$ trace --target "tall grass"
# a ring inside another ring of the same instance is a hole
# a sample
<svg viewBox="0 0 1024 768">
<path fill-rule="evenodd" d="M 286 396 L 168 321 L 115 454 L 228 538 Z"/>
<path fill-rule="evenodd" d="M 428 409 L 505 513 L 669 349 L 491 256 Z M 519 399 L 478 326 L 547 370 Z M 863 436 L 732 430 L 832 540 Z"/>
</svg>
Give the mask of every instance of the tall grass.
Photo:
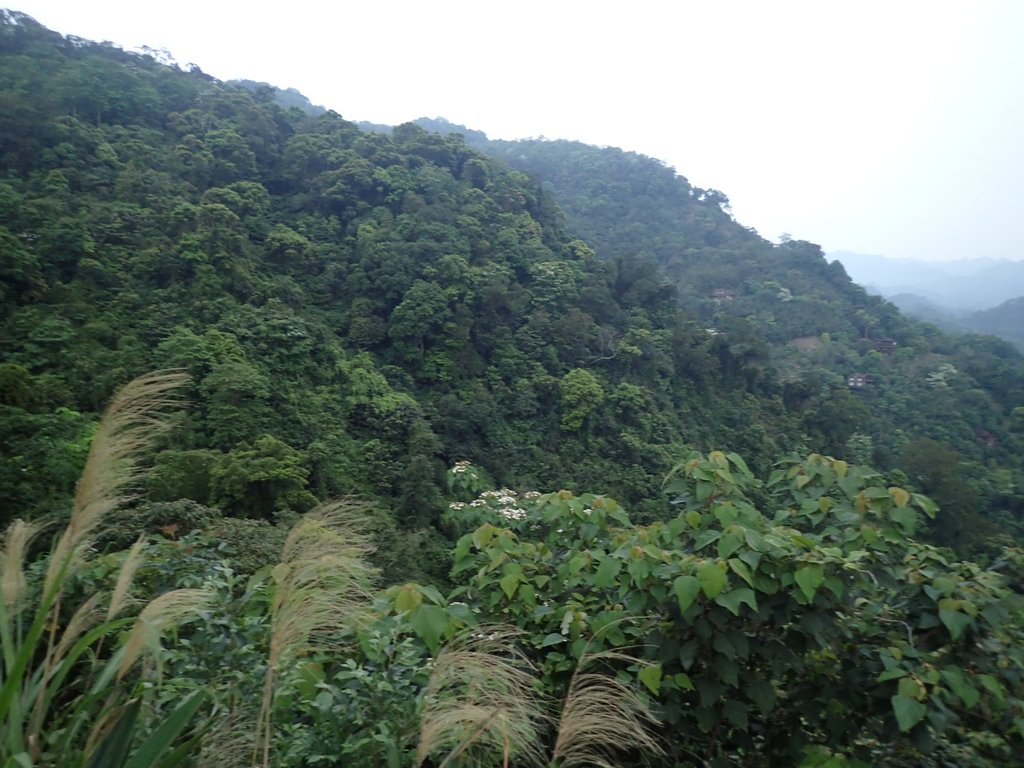
<svg viewBox="0 0 1024 768">
<path fill-rule="evenodd" d="M 552 765 L 564 768 L 571 766 L 594 766 L 602 768 L 615 768 L 620 764 L 623 752 L 637 751 L 660 755 L 664 752 L 651 730 L 659 722 L 644 695 L 632 684 L 619 679 L 612 669 L 599 670 L 601 664 L 634 664 L 638 661 L 629 655 L 614 651 L 596 653 L 584 653 L 573 674 L 562 708 L 556 741 L 552 756 Z"/>
<path fill-rule="evenodd" d="M 0 556 L 0 765 L 32 766 L 42 761 L 58 760 L 61 766 L 85 765 L 95 753 L 128 759 L 127 746 L 131 733 L 124 716 L 139 709 L 133 700 L 135 679 L 127 675 L 135 663 L 152 649 L 160 631 L 173 622 L 152 623 L 153 604 L 144 608 L 138 619 L 117 618 L 126 603 L 144 545 L 138 543 L 123 561 L 112 593 L 98 592 L 85 600 L 65 619 L 68 607 L 63 605 L 68 586 L 89 555 L 92 537 L 109 513 L 130 499 L 144 473 L 141 462 L 154 437 L 165 428 L 161 414 L 173 402 L 172 393 L 188 379 L 179 372 L 156 372 L 131 381 L 115 397 L 100 422 L 75 494 L 69 522 L 56 536 L 42 582 L 33 588 L 26 577 L 28 546 L 39 532 L 36 526 L 17 519 L 5 530 Z M 179 709 L 155 738 L 144 740 L 142 757 L 160 754 L 182 729 L 198 702 L 193 698 L 187 711 Z M 158 598 L 159 602 L 178 601 L 173 620 L 182 621 L 204 602 L 204 595 L 179 591 Z M 101 652 L 105 640 L 113 641 L 134 624 L 129 636 L 145 633 L 145 641 L 130 653 L 127 646 Z M 117 734 L 124 743 L 115 745 L 110 736 Z"/>
<path fill-rule="evenodd" d="M 370 605 L 370 587 L 377 573 L 367 560 L 373 549 L 365 524 L 366 506 L 350 500 L 342 500 L 321 505 L 308 513 L 294 525 L 285 542 L 280 563 L 272 569 L 273 595 L 270 608 L 270 636 L 268 661 L 253 753 L 253 762 L 261 761 L 264 766 L 270 765 L 273 730 L 272 724 L 274 704 L 281 672 L 289 662 L 315 648 L 334 647 L 337 630 L 351 627 Z"/>
<path fill-rule="evenodd" d="M 534 687 L 534 667 L 516 646 L 520 632 L 511 627 L 480 627 L 458 636 L 444 646 L 436 658 L 425 696 L 416 764 L 422 764 L 432 756 L 441 768 L 454 764 L 509 765 L 513 759 L 517 765 L 544 765 L 543 734 L 547 720 L 544 701 Z"/>
<path fill-rule="evenodd" d="M 615 768 L 630 751 L 660 755 L 664 752 L 652 730 L 659 723 L 645 695 L 631 683 L 618 679 L 613 669 L 644 663 L 627 654 L 615 651 L 583 654 L 573 674 L 557 717 L 551 714 L 549 703 L 540 693 L 534 677 L 535 668 L 517 647 L 522 632 L 510 627 L 475 628 L 449 642 L 437 656 L 425 696 L 417 761 L 420 765 L 430 758 L 442 768 L 452 765 L 497 766 L 591 766 Z M 555 729 L 554 746 L 548 753 L 546 732 Z"/>
</svg>

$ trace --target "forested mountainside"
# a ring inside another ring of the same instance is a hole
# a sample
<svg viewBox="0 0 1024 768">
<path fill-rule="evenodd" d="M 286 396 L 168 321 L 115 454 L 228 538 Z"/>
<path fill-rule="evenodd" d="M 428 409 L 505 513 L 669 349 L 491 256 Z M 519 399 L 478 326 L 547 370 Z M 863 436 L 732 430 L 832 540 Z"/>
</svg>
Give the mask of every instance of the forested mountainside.
<svg viewBox="0 0 1024 768">
<path fill-rule="evenodd" d="M 384 501 L 404 526 L 434 537 L 445 489 L 444 470 L 457 460 L 469 458 L 502 486 L 592 488 L 634 503 L 656 498 L 661 479 L 683 447 L 734 446 L 763 467 L 802 440 L 800 426 L 779 401 L 758 391 L 761 362 L 755 354 L 711 333 L 678 306 L 675 290 L 642 258 L 597 259 L 587 244 L 567 234 L 553 198 L 525 175 L 496 166 L 454 138 L 443 138 L 408 124 L 388 136 L 364 133 L 334 113 L 313 117 L 279 108 L 270 97 L 217 83 L 200 72 L 180 72 L 116 49 L 66 41 L 23 20 L 4 29 L 2 139 L 4 441 L 9 448 L 1 484 L 5 510 L 58 507 L 69 494 L 97 411 L 119 385 L 145 370 L 183 366 L 192 376 L 190 413 L 156 457 L 150 501 L 185 500 L 270 521 L 284 511 L 303 511 L 318 498 L 355 493 Z"/>
<path fill-rule="evenodd" d="M 860 291 L 809 242 L 768 243 L 734 222 L 720 193 L 697 190 L 653 159 L 565 142 L 486 145 L 490 158 L 455 137 L 407 124 L 384 133 L 363 131 L 337 114 L 282 107 L 274 89 L 237 87 L 103 44 L 59 36 L 18 13 L 0 12 L 0 489 L 4 531 L 0 555 L 0 765 L 86 768 L 620 765 L 719 768 L 1017 765 L 1024 745 L 1024 559 L 1016 542 L 1024 419 L 1020 355 L 982 337 L 959 343 Z"/>
<path fill-rule="evenodd" d="M 417 124 L 448 134 L 463 133 L 472 146 L 541 181 L 564 209 L 568 228 L 586 239 L 600 257 L 614 259 L 629 254 L 650 258 L 670 277 L 683 306 L 757 367 L 761 393 L 781 398 L 787 413 L 799 422 L 810 448 L 884 468 L 901 467 L 918 487 L 938 497 L 960 526 L 972 527 L 970 509 L 986 508 L 1000 516 L 999 528 L 1011 529 L 1023 510 L 1021 446 L 1018 409 L 1024 400 L 1024 359 L 1009 343 L 989 337 L 952 335 L 901 315 L 895 306 L 854 284 L 837 261 L 828 262 L 818 245 L 788 238 L 776 246 L 734 220 L 722 192 L 698 189 L 660 161 L 614 148 L 600 148 L 569 141 L 489 141 L 484 134 L 440 120 L 420 119 Z M 915 475 L 931 463 L 935 470 Z"/>
<path fill-rule="evenodd" d="M 587 487 L 636 503 L 651 498 L 682 447 L 738 449 L 763 473 L 786 450 L 805 448 L 886 468 L 917 466 L 941 444 L 949 473 L 968 491 L 948 499 L 932 473 L 910 480 L 943 501 L 959 528 L 980 511 L 1019 513 L 1022 444 L 1010 414 L 1024 399 L 1024 365 L 1008 346 L 983 338 L 960 343 L 901 317 L 892 305 L 865 294 L 811 244 L 793 240 L 775 247 L 731 219 L 722 193 L 695 189 L 664 164 L 629 153 L 568 142 L 492 142 L 481 145 L 532 176 L 490 162 L 453 135 L 442 137 L 408 124 L 387 135 L 363 132 L 337 115 L 280 109 L 272 89 L 237 88 L 115 49 L 62 38 L 23 21 L 5 28 L 2 134 L 4 273 L 5 444 L 15 447 L 0 485 L 8 509 L 58 505 L 69 491 L 92 416 L 119 384 L 146 369 L 183 365 L 193 374 L 193 415 L 160 455 L 152 502 L 188 498 L 206 506 L 268 519 L 338 493 L 359 493 L 386 501 L 404 525 L 433 532 L 443 503 L 445 466 L 469 457 L 500 485 Z"/>
</svg>

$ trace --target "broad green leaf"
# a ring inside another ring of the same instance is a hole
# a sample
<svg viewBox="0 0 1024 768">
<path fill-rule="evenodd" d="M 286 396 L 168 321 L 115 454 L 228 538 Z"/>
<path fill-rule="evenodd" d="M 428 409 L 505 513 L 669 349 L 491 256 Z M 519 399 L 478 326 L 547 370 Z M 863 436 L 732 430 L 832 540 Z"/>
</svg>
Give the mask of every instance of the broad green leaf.
<svg viewBox="0 0 1024 768">
<path fill-rule="evenodd" d="M 696 690 L 690 676 L 685 673 L 676 673 L 672 679 L 678 687 L 684 690 Z"/>
<path fill-rule="evenodd" d="M 703 515 L 698 510 L 691 510 L 686 513 L 685 518 L 691 528 L 696 529 L 700 527 Z"/>
<path fill-rule="evenodd" d="M 748 708 L 745 703 L 733 700 L 727 700 L 723 707 L 723 713 L 728 721 L 729 721 L 739 728 L 745 730 L 748 728 Z"/>
<path fill-rule="evenodd" d="M 734 688 L 738 686 L 738 669 L 736 660 L 730 657 L 719 654 L 715 657 L 714 668 L 720 680 L 729 686 Z"/>
<path fill-rule="evenodd" d="M 595 588 L 602 589 L 607 587 L 615 582 L 621 569 L 622 561 L 614 557 L 609 556 L 602 560 L 596 572 L 594 579 L 594 584 Z"/>
<path fill-rule="evenodd" d="M 742 578 L 748 585 L 753 586 L 753 578 L 749 566 L 743 561 L 737 558 L 728 560 L 728 564 L 731 570 Z"/>
<path fill-rule="evenodd" d="M 925 705 L 912 698 L 897 694 L 891 697 L 891 702 L 900 732 L 909 731 L 923 719 L 927 713 L 927 709 Z"/>
<path fill-rule="evenodd" d="M 438 606 L 422 604 L 409 614 L 409 623 L 413 630 L 425 643 L 431 651 L 436 651 L 439 646 L 441 637 L 448 625 L 449 619 L 447 612 Z"/>
<path fill-rule="evenodd" d="M 905 677 L 906 673 L 902 668 L 897 667 L 893 667 L 882 672 L 877 678 L 877 682 L 884 682 L 900 678 Z"/>
<path fill-rule="evenodd" d="M 691 606 L 701 588 L 701 583 L 697 577 L 691 576 L 678 576 L 673 583 L 673 591 L 675 592 L 679 605 L 680 610 L 683 614 Z"/>
<path fill-rule="evenodd" d="M 522 583 L 518 590 L 518 596 L 519 600 L 529 606 L 533 606 L 536 601 L 536 594 L 532 585 L 528 583 Z"/>
<path fill-rule="evenodd" d="M 752 610 L 757 611 L 757 604 L 755 594 L 749 587 L 741 587 L 720 594 L 715 598 L 715 602 L 729 610 L 734 616 L 738 616 L 741 603 L 746 603 Z"/>
<path fill-rule="evenodd" d="M 402 612 L 409 611 L 419 606 L 423 600 L 423 595 L 417 584 L 409 583 L 399 587 L 394 600 L 395 610 Z"/>
<path fill-rule="evenodd" d="M 706 596 L 710 599 L 717 597 L 723 590 L 728 583 L 728 577 L 724 570 L 715 562 L 711 561 L 705 561 L 698 566 L 697 571 L 697 576 L 702 590 Z"/>
<path fill-rule="evenodd" d="M 662 669 L 660 665 L 648 665 L 642 667 L 638 673 L 639 680 L 655 695 L 659 695 L 662 677 Z"/>
<path fill-rule="evenodd" d="M 566 637 L 559 633 L 550 633 L 544 637 L 540 645 L 541 648 L 548 647 L 566 642 Z"/>
<path fill-rule="evenodd" d="M 889 499 L 889 494 L 888 490 L 877 486 L 873 486 L 864 489 L 862 492 L 864 498 L 874 500 Z"/>
<path fill-rule="evenodd" d="M 1000 702 L 1005 702 L 1006 696 L 1006 691 L 996 678 L 988 674 L 978 675 L 978 680 L 983 686 L 1000 700 Z"/>
<path fill-rule="evenodd" d="M 939 609 L 939 618 L 949 631 L 952 639 L 956 640 L 962 635 L 964 631 L 971 623 L 970 617 L 958 611 Z"/>
<path fill-rule="evenodd" d="M 977 704 L 980 699 L 980 693 L 964 679 L 962 670 L 958 667 L 948 667 L 941 672 L 943 679 L 949 686 L 952 691 L 959 697 L 966 707 L 972 708 Z"/>
<path fill-rule="evenodd" d="M 511 600 L 515 594 L 520 582 L 520 574 L 513 572 L 506 575 L 499 580 L 499 585 L 509 600 Z"/>
<path fill-rule="evenodd" d="M 459 538 L 454 551 L 454 559 L 456 563 L 467 556 L 473 544 L 473 538 L 472 534 L 466 534 Z"/>
<path fill-rule="evenodd" d="M 817 590 L 824 581 L 824 574 L 822 566 L 818 564 L 809 564 L 798 569 L 794 574 L 794 578 L 801 591 L 808 601 L 812 601 Z"/>
<path fill-rule="evenodd" d="M 774 709 L 777 698 L 774 688 L 769 681 L 761 679 L 750 681 L 746 686 L 746 694 L 754 703 L 762 713 L 768 714 Z"/>
<path fill-rule="evenodd" d="M 845 586 L 841 579 L 835 576 L 830 576 L 824 579 L 824 586 L 838 598 L 842 598 L 845 590 Z"/>
<path fill-rule="evenodd" d="M 926 496 L 919 494 L 912 494 L 911 498 L 915 505 L 925 513 L 930 518 L 934 518 L 939 508 L 937 504 L 933 500 Z"/>
<path fill-rule="evenodd" d="M 902 696 L 921 701 L 926 695 L 926 691 L 923 685 L 913 677 L 905 676 L 899 679 L 898 688 L 898 694 Z"/>
<path fill-rule="evenodd" d="M 635 585 L 639 585 L 651 575 L 651 564 L 649 560 L 643 557 L 631 558 L 627 566 L 627 569 Z"/>
<path fill-rule="evenodd" d="M 742 532 L 737 532 L 731 529 L 723 533 L 717 544 L 717 549 L 719 557 L 725 559 L 731 557 L 741 545 L 744 539 Z"/>
<path fill-rule="evenodd" d="M 753 476 L 748 466 L 742 457 L 735 453 L 728 453 L 726 456 L 731 463 L 736 467 L 741 470 L 742 474 L 747 478 L 752 478 Z"/>
<path fill-rule="evenodd" d="M 696 679 L 695 683 L 700 699 L 700 707 L 713 707 L 726 689 L 717 676 L 713 676 L 709 674 L 703 674 Z"/>
<path fill-rule="evenodd" d="M 895 507 L 890 511 L 889 516 L 892 521 L 899 525 L 904 533 L 909 534 L 913 533 L 917 523 L 917 516 L 915 512 L 908 507 Z"/>
</svg>

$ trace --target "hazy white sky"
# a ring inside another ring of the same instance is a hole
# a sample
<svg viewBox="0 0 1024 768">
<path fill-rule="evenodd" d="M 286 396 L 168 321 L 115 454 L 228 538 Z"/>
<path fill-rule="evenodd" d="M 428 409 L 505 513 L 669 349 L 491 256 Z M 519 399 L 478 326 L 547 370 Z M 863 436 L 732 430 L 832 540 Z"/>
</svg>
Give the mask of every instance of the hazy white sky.
<svg viewBox="0 0 1024 768">
<path fill-rule="evenodd" d="M 325 2 L 305 0 L 277 3 L 180 0 L 156 3 L 139 0 L 5 0 L 55 31 L 132 47 L 167 48 L 181 64 L 192 62 L 220 79 L 248 78 L 294 88 L 348 118 L 395 124 L 421 116 L 442 116 L 499 138 L 565 138 L 634 150 L 666 161 L 697 186 L 718 188 L 730 197 L 736 219 L 771 239 L 783 232 L 835 249 L 936 260 L 978 256 L 1024 259 L 1024 2 L 1013 0 L 787 1 L 741 0 L 580 2 L 574 0 Z"/>
</svg>

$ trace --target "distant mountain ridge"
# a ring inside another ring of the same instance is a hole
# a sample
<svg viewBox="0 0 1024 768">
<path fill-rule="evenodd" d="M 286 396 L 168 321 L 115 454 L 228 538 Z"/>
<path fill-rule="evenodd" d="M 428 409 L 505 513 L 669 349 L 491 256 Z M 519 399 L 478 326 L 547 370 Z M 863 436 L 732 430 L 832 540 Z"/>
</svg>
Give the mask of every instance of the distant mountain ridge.
<svg viewBox="0 0 1024 768">
<path fill-rule="evenodd" d="M 828 253 L 828 257 L 840 261 L 852 279 L 869 289 L 889 298 L 901 294 L 915 294 L 941 306 L 957 310 L 984 310 L 1024 295 L 1024 261 L 1003 261 L 991 259 L 962 259 L 949 262 L 929 262 L 913 259 L 895 259 L 877 255 L 862 254 L 846 251 L 836 251 Z"/>
</svg>

